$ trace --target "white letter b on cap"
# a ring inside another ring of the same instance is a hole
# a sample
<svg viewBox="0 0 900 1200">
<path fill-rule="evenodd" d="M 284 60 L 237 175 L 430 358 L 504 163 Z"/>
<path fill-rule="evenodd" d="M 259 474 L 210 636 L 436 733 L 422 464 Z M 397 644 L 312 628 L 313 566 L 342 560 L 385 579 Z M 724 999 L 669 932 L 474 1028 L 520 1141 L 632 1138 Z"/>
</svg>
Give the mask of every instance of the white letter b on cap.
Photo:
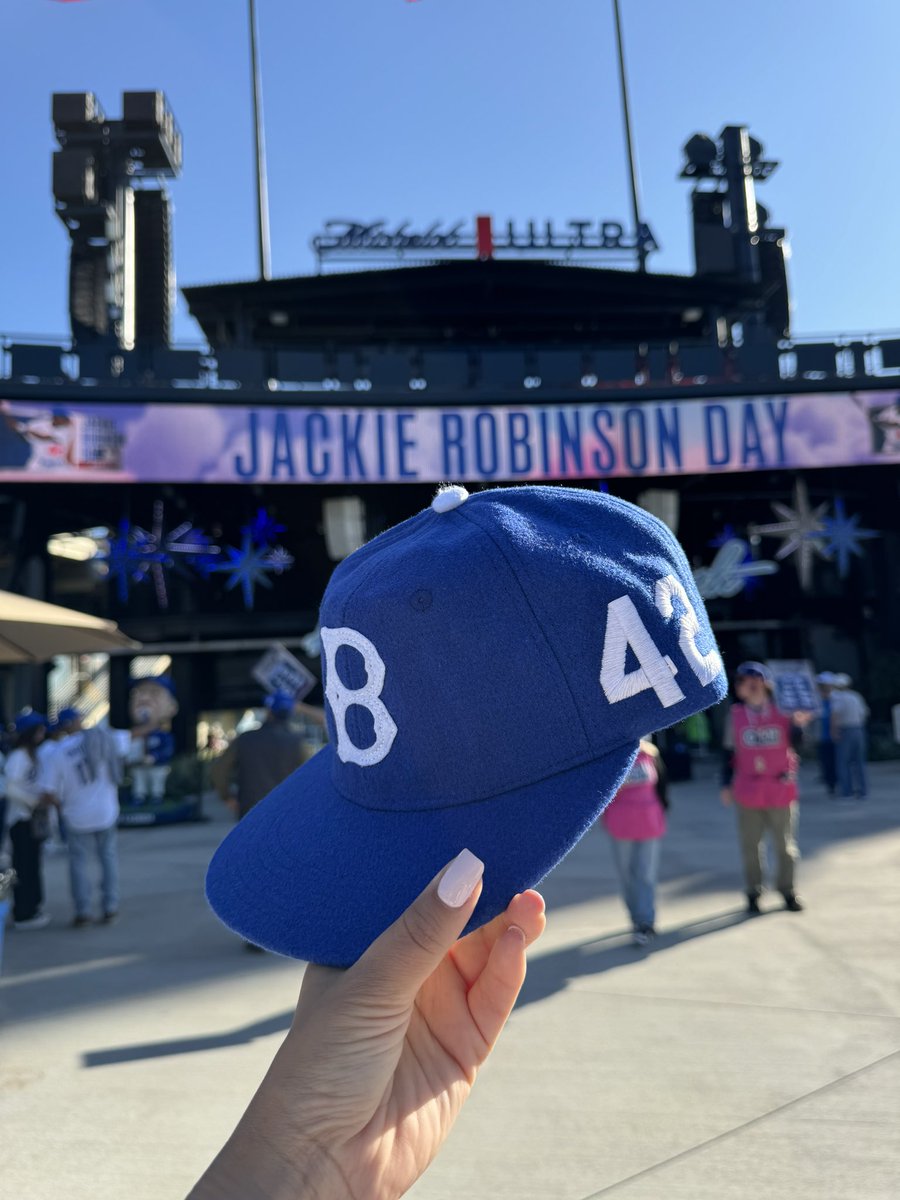
<svg viewBox="0 0 900 1200">
<path fill-rule="evenodd" d="M 325 693 L 334 715 L 337 735 L 337 753 L 340 760 L 363 766 L 375 765 L 388 755 L 398 730 L 381 698 L 386 672 L 385 664 L 372 642 L 359 632 L 349 627 L 330 629 L 322 627 L 320 633 L 325 659 L 326 682 Z M 341 682 L 335 666 L 337 651 L 341 645 L 348 645 L 357 651 L 364 659 L 367 676 L 366 685 L 357 689 L 349 689 Z M 371 746 L 361 750 L 351 741 L 346 726 L 346 714 L 350 705 L 362 705 L 372 714 L 376 739 Z"/>
</svg>

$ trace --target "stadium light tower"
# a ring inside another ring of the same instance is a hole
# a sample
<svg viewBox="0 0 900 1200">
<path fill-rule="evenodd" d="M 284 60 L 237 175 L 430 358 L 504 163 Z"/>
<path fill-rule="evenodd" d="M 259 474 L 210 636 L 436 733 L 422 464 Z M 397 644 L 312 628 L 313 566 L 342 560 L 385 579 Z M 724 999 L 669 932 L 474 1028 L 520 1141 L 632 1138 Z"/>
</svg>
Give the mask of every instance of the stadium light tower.
<svg viewBox="0 0 900 1200">
<path fill-rule="evenodd" d="M 713 216 L 727 237 L 721 244 L 730 246 L 734 256 L 734 266 L 739 277 L 749 283 L 759 283 L 761 279 L 760 249 L 762 226 L 755 191 L 756 182 L 768 179 L 780 164 L 765 158 L 762 144 L 744 126 L 725 126 L 716 139 L 699 133 L 692 136 L 684 146 L 685 161 L 680 178 L 712 182 L 712 189 L 694 188 L 695 221 L 699 213 L 704 213 L 708 224 Z"/>
<path fill-rule="evenodd" d="M 778 337 L 789 334 L 791 313 L 786 261 L 788 256 L 786 230 L 771 226 L 768 210 L 756 201 L 756 184 L 768 180 L 780 164 L 766 157 L 762 144 L 743 126 L 725 126 L 716 138 L 697 132 L 684 145 L 685 160 L 680 178 L 696 181 L 692 196 L 695 259 L 697 275 L 731 277 L 762 291 L 766 297 L 757 319 Z"/>
<path fill-rule="evenodd" d="M 52 98 L 52 120 L 59 147 L 53 157 L 53 192 L 56 210 L 71 238 L 69 300 L 72 335 L 75 343 L 101 342 L 128 351 L 140 340 L 163 345 L 170 341 L 174 296 L 169 199 L 163 180 L 181 173 L 183 140 L 162 92 L 124 92 L 122 119 L 107 119 L 94 93 L 55 93 Z"/>
</svg>

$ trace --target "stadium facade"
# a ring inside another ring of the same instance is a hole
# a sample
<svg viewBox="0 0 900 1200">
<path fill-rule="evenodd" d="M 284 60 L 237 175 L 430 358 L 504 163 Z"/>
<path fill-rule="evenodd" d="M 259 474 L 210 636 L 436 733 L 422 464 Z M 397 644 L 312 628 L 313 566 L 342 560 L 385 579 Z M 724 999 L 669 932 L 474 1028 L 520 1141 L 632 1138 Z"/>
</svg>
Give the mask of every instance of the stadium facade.
<svg viewBox="0 0 900 1200">
<path fill-rule="evenodd" d="M 4 341 L 0 435 L 0 586 L 113 618 L 144 645 L 144 658 L 170 661 L 181 702 L 178 737 L 192 745 L 199 714 L 258 704 L 261 689 L 250 670 L 269 643 L 281 642 L 309 666 L 318 602 L 336 561 L 354 545 L 425 506 L 443 479 L 479 487 L 542 481 L 602 488 L 643 505 L 671 524 L 697 571 L 726 659 L 802 660 L 854 676 L 883 722 L 900 690 L 900 533 L 897 522 L 900 451 L 900 339 L 852 336 L 812 340 L 791 336 L 785 231 L 772 225 L 755 192 L 776 168 L 744 128 L 689 140 L 682 174 L 690 186 L 696 271 L 682 276 L 634 269 L 656 246 L 649 227 L 630 231 L 614 220 L 535 221 L 479 216 L 417 228 L 383 221 L 334 221 L 314 240 L 320 268 L 315 275 L 184 288 L 204 346 L 172 347 L 171 217 L 165 181 L 181 169 L 181 139 L 160 93 L 127 93 L 121 120 L 109 121 L 89 94 L 54 97 L 56 208 L 70 235 L 71 342 Z M 124 724 L 130 661 L 122 656 L 88 682 L 73 664 L 70 687 L 108 697 L 114 722 Z M 4 715 L 23 702 L 46 704 L 47 671 L 7 668 Z"/>
</svg>

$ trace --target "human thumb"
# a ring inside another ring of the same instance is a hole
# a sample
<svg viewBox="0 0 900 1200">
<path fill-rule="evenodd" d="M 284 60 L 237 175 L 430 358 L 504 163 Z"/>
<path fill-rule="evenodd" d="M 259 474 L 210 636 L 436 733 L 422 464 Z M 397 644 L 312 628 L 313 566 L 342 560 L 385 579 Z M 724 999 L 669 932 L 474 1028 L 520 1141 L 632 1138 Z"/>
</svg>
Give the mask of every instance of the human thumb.
<svg viewBox="0 0 900 1200">
<path fill-rule="evenodd" d="M 457 939 L 470 918 L 480 895 L 484 863 L 465 848 L 431 882 L 391 926 L 377 938 L 349 972 L 370 997 L 401 1003 L 411 1003 L 422 985 L 437 967 Z"/>
</svg>

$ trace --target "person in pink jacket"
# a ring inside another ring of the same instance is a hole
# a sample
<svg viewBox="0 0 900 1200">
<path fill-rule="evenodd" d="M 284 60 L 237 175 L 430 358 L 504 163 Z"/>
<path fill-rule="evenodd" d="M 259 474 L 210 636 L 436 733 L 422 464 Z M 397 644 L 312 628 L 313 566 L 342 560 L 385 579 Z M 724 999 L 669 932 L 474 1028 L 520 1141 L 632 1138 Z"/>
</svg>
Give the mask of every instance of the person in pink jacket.
<svg viewBox="0 0 900 1200">
<path fill-rule="evenodd" d="M 725 728 L 723 746 L 722 803 L 728 805 L 735 804 L 749 915 L 758 915 L 763 882 L 763 846 L 767 833 L 771 839 L 776 859 L 776 888 L 783 896 L 787 910 L 798 913 L 803 907 L 795 893 L 795 865 L 799 857 L 796 839 L 798 747 L 802 738 L 802 729 L 813 716 L 807 712 L 783 713 L 773 704 L 774 680 L 770 670 L 763 663 L 745 662 L 736 669 L 735 691 L 739 702 L 732 705 Z"/>
<path fill-rule="evenodd" d="M 648 740 L 642 738 L 637 756 L 630 772 L 622 786 L 603 814 L 601 822 L 609 835 L 620 880 L 623 898 L 632 921 L 634 945 L 645 946 L 655 935 L 655 893 L 658 870 L 660 842 L 666 831 L 665 811 L 668 806 L 665 771 L 658 749 Z"/>
</svg>

